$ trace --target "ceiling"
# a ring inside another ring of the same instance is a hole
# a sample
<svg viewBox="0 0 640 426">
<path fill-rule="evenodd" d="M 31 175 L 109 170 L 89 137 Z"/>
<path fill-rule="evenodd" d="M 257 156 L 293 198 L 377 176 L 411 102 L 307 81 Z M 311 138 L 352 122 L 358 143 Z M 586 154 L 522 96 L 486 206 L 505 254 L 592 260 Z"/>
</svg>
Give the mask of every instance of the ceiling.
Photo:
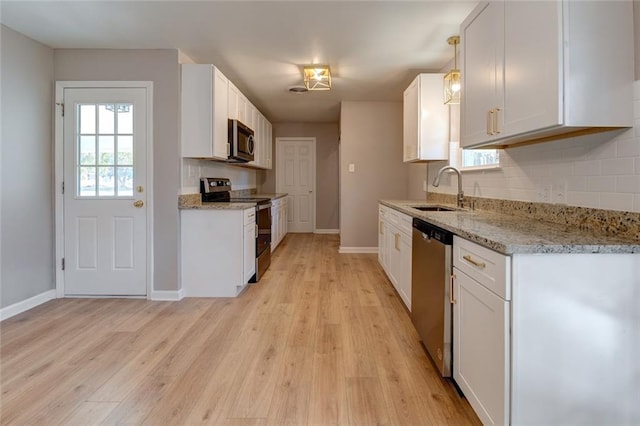
<svg viewBox="0 0 640 426">
<path fill-rule="evenodd" d="M 271 122 L 338 122 L 340 101 L 401 101 L 403 91 L 418 72 L 437 72 L 453 60 L 453 49 L 445 42 L 448 37 L 459 33 L 459 26 L 478 1 L 160 1 L 11 1 L 1 0 L 0 21 L 5 25 L 52 48 L 113 48 L 140 49 L 177 48 L 197 63 L 214 63 Z M 311 63 L 330 64 L 333 87 L 329 92 L 289 93 L 289 87 L 302 84 L 302 66 Z"/>
</svg>

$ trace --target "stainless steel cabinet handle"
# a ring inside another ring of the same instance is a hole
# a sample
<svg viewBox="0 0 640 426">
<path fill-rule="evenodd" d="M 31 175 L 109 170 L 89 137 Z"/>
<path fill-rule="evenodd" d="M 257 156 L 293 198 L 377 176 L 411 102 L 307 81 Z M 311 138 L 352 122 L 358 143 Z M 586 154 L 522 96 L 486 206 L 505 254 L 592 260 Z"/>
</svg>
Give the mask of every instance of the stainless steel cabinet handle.
<svg viewBox="0 0 640 426">
<path fill-rule="evenodd" d="M 469 255 L 465 255 L 464 254 L 463 259 L 475 266 L 481 268 L 485 268 L 486 266 L 487 265 L 483 262 L 480 262 L 475 260 Z"/>
<path fill-rule="evenodd" d="M 454 282 L 456 278 L 456 274 L 452 274 L 450 278 L 450 304 L 456 304 L 456 300 L 454 297 Z"/>
<path fill-rule="evenodd" d="M 494 109 L 493 118 L 493 129 L 492 127 L 493 134 L 499 134 L 500 132 L 498 125 L 498 112 L 502 109 L 498 108 L 496 108 Z"/>
</svg>

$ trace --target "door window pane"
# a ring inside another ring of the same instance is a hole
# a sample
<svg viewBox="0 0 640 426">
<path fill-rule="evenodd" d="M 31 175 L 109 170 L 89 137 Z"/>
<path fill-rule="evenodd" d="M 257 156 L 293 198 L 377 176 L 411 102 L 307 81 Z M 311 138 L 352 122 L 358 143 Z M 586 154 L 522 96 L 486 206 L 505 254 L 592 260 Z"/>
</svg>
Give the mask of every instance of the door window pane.
<svg viewBox="0 0 640 426">
<path fill-rule="evenodd" d="M 79 163 L 82 165 L 96 165 L 96 152 L 95 135 L 90 136 L 80 136 L 80 159 Z"/>
<path fill-rule="evenodd" d="M 99 158 L 98 165 L 114 165 L 114 136 L 99 136 Z"/>
<path fill-rule="evenodd" d="M 117 167 L 117 191 L 118 195 L 125 196 L 133 196 L 133 167 Z"/>
<path fill-rule="evenodd" d="M 114 115 L 115 105 L 110 104 L 108 105 L 99 105 L 98 110 L 99 134 L 114 134 Z"/>
<path fill-rule="evenodd" d="M 79 167 L 78 173 L 79 177 L 79 196 L 90 196 L 92 197 L 96 195 L 96 178 L 95 167 Z"/>
<path fill-rule="evenodd" d="M 98 167 L 98 195 L 103 196 L 115 196 L 114 175 L 114 167 Z"/>
<path fill-rule="evenodd" d="M 118 165 L 133 165 L 133 136 L 118 136 L 118 142 L 117 146 L 118 154 L 117 159 Z"/>
<path fill-rule="evenodd" d="M 119 104 L 118 107 L 117 122 L 118 134 L 133 134 L 133 105 L 129 104 Z"/>
<path fill-rule="evenodd" d="M 80 129 L 80 134 L 94 134 L 96 129 L 95 120 L 96 119 L 95 112 L 95 105 L 80 105 L 79 115 Z"/>
</svg>

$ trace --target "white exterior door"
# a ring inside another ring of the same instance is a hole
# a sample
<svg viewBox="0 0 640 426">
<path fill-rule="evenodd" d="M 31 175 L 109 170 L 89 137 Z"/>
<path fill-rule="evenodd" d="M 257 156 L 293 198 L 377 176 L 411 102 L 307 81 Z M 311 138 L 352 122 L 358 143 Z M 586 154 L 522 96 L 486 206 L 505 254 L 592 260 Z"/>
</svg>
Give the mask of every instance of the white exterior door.
<svg viewBox="0 0 640 426">
<path fill-rule="evenodd" d="M 288 193 L 289 197 L 288 206 L 288 232 L 301 233 L 312 233 L 315 229 L 315 167 L 316 163 L 315 148 L 316 138 L 276 138 L 277 160 L 276 169 L 277 177 L 277 193 Z"/>
<path fill-rule="evenodd" d="M 147 207 L 146 172 L 147 116 L 147 88 L 64 88 L 63 148 L 64 204 L 64 295 L 128 295 L 139 296 L 147 294 Z"/>
</svg>

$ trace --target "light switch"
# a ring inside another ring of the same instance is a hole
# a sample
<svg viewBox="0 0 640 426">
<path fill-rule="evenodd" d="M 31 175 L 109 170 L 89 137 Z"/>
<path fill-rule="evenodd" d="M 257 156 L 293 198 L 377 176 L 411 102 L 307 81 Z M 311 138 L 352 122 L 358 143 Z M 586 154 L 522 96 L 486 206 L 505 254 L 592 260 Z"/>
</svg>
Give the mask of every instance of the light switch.
<svg viewBox="0 0 640 426">
<path fill-rule="evenodd" d="M 355 172 L 355 165 L 354 163 L 350 163 L 348 167 L 349 172 Z"/>
</svg>

